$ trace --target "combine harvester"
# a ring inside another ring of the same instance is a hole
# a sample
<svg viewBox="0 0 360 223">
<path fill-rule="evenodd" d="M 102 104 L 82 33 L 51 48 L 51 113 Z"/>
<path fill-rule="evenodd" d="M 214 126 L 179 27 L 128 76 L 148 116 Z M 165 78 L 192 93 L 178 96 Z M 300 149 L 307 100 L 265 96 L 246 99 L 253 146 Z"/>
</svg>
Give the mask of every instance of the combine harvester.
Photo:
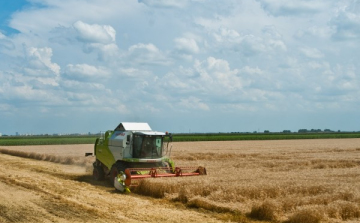
<svg viewBox="0 0 360 223">
<path fill-rule="evenodd" d="M 113 182 L 116 189 L 123 192 L 128 191 L 130 186 L 135 186 L 133 180 L 155 177 L 172 177 L 191 176 L 206 175 L 206 169 L 203 167 L 175 167 L 174 162 L 170 159 L 171 149 L 172 135 L 167 133 L 153 131 L 147 123 L 138 123 L 122 122 L 113 131 L 109 130 L 96 139 L 94 149 L 94 153 L 96 160 L 93 164 L 93 176 L 95 180 L 102 180 L 106 177 L 110 177 L 111 182 Z M 86 153 L 86 155 L 92 155 L 92 153 Z"/>
</svg>

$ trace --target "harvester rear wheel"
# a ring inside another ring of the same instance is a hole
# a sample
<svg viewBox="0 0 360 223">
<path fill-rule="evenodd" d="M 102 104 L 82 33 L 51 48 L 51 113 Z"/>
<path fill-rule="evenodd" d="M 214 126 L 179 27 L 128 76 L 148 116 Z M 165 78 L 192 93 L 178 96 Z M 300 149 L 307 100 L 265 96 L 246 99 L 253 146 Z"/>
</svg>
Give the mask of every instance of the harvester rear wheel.
<svg viewBox="0 0 360 223">
<path fill-rule="evenodd" d="M 93 173 L 93 178 L 98 181 L 100 181 L 104 179 L 105 175 L 103 168 L 100 166 L 94 166 Z"/>
</svg>

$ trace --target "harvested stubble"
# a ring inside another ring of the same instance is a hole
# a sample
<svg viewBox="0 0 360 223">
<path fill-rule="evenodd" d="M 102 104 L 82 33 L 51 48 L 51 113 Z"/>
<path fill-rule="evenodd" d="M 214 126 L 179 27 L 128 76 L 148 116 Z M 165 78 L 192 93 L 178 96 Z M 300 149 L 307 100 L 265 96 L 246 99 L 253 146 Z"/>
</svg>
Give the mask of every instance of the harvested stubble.
<svg viewBox="0 0 360 223">
<path fill-rule="evenodd" d="M 182 202 L 190 207 L 201 208 L 216 212 L 227 213 L 241 213 L 255 219 L 271 221 L 304 222 L 318 222 L 331 219 L 340 221 L 360 218 L 360 171 L 360 152 L 356 143 L 360 143 L 360 139 L 352 139 L 350 140 L 294 140 L 271 142 L 257 142 L 255 147 L 243 141 L 234 143 L 227 148 L 228 142 L 220 143 L 202 143 L 200 147 L 194 147 L 195 144 L 187 143 L 178 143 L 182 150 L 174 152 L 174 159 L 178 166 L 191 165 L 196 166 L 201 165 L 207 167 L 208 176 L 158 179 L 143 180 L 135 192 L 155 197 Z"/>
</svg>

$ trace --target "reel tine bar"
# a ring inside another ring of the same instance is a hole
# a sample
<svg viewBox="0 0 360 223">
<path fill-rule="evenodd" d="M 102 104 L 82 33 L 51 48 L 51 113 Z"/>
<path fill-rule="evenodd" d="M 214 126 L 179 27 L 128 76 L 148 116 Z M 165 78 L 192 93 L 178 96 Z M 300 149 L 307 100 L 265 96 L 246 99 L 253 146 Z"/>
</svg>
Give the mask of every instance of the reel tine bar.
<svg viewBox="0 0 360 223">
<path fill-rule="evenodd" d="M 206 169 L 203 167 L 193 168 L 195 167 L 176 167 L 174 173 L 169 173 L 167 172 L 169 169 L 165 167 L 161 167 L 157 168 L 127 168 L 125 171 L 126 178 L 125 183 L 129 187 L 132 179 L 142 179 L 147 178 L 168 177 L 172 177 L 191 176 L 206 175 Z M 150 171 L 146 174 L 141 174 L 141 172 L 145 172 L 143 171 Z M 166 173 L 159 173 L 160 170 L 165 172 Z M 192 172 L 185 172 L 187 171 L 191 170 L 190 171 L 192 170 Z"/>
</svg>

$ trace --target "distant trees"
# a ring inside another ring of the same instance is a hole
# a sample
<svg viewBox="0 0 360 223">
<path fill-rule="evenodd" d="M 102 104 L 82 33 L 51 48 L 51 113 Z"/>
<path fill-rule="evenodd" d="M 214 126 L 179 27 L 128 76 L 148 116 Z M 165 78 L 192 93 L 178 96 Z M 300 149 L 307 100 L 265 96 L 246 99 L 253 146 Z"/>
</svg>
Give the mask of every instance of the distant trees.
<svg viewBox="0 0 360 223">
<path fill-rule="evenodd" d="M 324 129 L 323 131 L 320 129 L 313 129 L 309 130 L 305 129 L 300 129 L 299 128 L 298 133 L 313 133 L 328 132 L 335 132 L 329 129 Z M 340 133 L 340 130 L 339 131 Z"/>
<path fill-rule="evenodd" d="M 329 129 L 323 129 L 325 130 L 319 129 L 300 129 L 296 132 L 297 131 L 292 132 L 291 130 L 285 130 L 277 132 L 273 132 L 269 130 L 260 131 L 246 132 L 229 132 L 232 134 L 260 134 L 265 133 L 263 134 L 280 133 L 286 134 L 299 133 L 333 133 L 337 132 L 339 133 L 343 131 L 339 130 L 336 130 L 336 131 Z"/>
</svg>

